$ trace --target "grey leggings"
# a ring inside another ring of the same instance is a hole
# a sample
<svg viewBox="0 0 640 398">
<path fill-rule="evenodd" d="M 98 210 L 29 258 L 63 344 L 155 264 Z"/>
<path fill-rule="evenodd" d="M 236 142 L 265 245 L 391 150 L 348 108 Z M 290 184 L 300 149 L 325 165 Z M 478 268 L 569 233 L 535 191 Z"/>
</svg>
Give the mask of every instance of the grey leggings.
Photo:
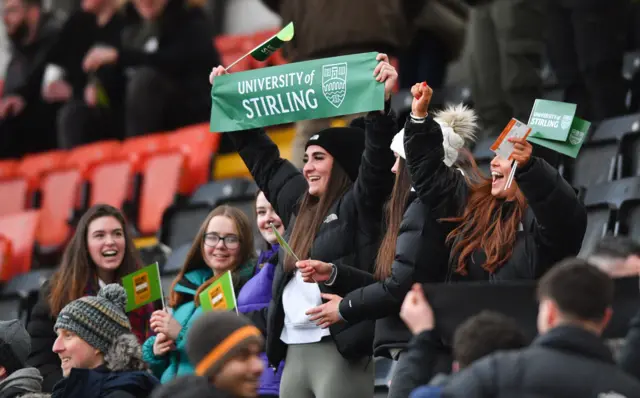
<svg viewBox="0 0 640 398">
<path fill-rule="evenodd" d="M 374 391 L 374 363 L 367 358 L 353 362 L 348 362 L 338 351 L 332 339 L 325 339 L 317 343 L 289 345 L 280 387 L 280 398 L 372 398 Z"/>
</svg>

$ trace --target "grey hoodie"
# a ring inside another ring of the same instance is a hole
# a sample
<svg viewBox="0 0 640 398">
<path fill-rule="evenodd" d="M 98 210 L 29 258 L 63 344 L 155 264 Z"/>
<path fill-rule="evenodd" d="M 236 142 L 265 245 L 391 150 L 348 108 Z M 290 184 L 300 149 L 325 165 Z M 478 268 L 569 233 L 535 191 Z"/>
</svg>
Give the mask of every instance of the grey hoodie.
<svg viewBox="0 0 640 398">
<path fill-rule="evenodd" d="M 0 382 L 0 398 L 10 398 L 17 397 L 26 393 L 36 393 L 41 391 L 42 378 L 39 372 L 36 368 L 31 367 L 20 369 L 12 373 L 6 378 Z"/>
</svg>

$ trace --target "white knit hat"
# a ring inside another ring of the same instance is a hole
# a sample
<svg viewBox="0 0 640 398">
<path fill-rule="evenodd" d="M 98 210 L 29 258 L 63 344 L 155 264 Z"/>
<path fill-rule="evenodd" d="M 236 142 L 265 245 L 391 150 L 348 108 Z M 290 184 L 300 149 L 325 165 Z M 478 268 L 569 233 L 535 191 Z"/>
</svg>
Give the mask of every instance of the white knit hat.
<svg viewBox="0 0 640 398">
<path fill-rule="evenodd" d="M 477 116 L 473 110 L 468 108 L 462 104 L 448 106 L 443 110 L 436 112 L 434 119 L 441 127 L 443 138 L 444 157 L 443 161 L 449 168 L 456 162 L 459 151 L 464 148 L 467 142 L 475 140 L 475 132 L 477 128 Z M 404 148 L 404 129 L 401 129 L 394 137 L 391 144 L 390 149 L 406 160 L 406 156 Z"/>
</svg>

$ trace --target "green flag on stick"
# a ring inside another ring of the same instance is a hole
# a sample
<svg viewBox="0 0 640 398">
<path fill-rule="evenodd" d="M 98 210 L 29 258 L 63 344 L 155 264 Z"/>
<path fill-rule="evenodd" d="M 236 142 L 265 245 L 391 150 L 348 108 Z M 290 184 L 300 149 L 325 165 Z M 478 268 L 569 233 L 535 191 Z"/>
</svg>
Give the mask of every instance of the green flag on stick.
<svg viewBox="0 0 640 398">
<path fill-rule="evenodd" d="M 126 311 L 129 312 L 157 300 L 162 300 L 163 309 L 165 306 L 160 277 L 158 263 L 156 262 L 135 272 L 127 275 L 122 278 L 122 285 L 126 292 L 127 296 L 127 300 Z"/>
<path fill-rule="evenodd" d="M 297 257 L 283 237 L 278 232 L 276 227 L 271 222 L 270 226 L 275 235 L 278 242 L 283 249 L 290 255 L 298 261 L 300 261 L 298 257 Z"/>
<path fill-rule="evenodd" d="M 237 310 L 237 303 L 233 284 L 231 271 L 227 271 L 218 278 L 206 289 L 200 293 L 199 297 L 201 307 L 203 311 L 220 311 Z"/>
<path fill-rule="evenodd" d="M 276 34 L 263 42 L 246 54 L 241 57 L 226 68 L 227 71 L 247 56 L 249 55 L 257 61 L 264 61 L 269 58 L 269 56 L 275 52 L 285 44 L 283 43 L 290 41 L 294 36 L 294 25 L 292 21 Z"/>
<path fill-rule="evenodd" d="M 542 146 L 573 158 L 576 158 L 586 138 L 591 122 L 575 117 L 576 105 L 569 103 L 536 99 L 530 116 L 528 125 L 532 128 L 532 132 L 527 139 L 530 142 Z"/>
</svg>

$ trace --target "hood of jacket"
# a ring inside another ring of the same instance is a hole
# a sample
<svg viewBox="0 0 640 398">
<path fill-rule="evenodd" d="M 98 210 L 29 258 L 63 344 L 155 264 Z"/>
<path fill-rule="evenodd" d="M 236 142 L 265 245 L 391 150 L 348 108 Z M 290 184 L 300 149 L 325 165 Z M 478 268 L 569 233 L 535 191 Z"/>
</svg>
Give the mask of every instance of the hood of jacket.
<svg viewBox="0 0 640 398">
<path fill-rule="evenodd" d="M 23 368 L 13 372 L 6 378 L 0 382 L 0 397 L 3 397 L 3 391 L 11 390 L 13 391 L 27 393 L 36 393 L 41 391 L 42 378 L 40 372 L 35 368 L 30 367 L 26 368 Z"/>
<path fill-rule="evenodd" d="M 213 276 L 212 270 L 208 268 L 201 268 L 192 270 L 186 273 L 182 279 L 177 283 L 174 289 L 177 292 L 188 295 L 194 296 L 198 288 L 205 282 Z"/>
</svg>

